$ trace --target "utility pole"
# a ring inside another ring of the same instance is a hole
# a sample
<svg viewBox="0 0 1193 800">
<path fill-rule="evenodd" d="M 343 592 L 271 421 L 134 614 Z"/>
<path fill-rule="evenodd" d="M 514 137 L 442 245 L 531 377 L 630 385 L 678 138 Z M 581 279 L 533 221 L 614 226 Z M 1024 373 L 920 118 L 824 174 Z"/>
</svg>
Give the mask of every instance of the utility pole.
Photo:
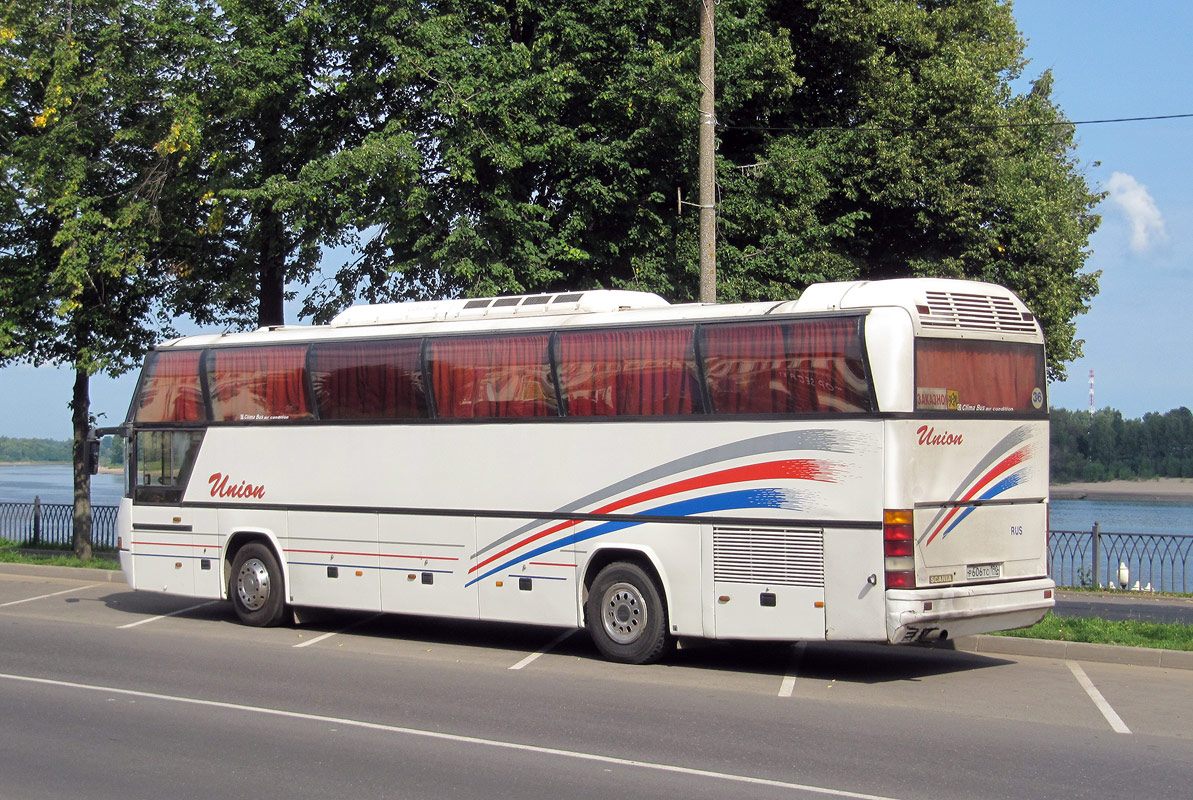
<svg viewBox="0 0 1193 800">
<path fill-rule="evenodd" d="M 699 71 L 702 90 L 700 106 L 699 153 L 699 192 L 700 222 L 699 231 L 700 263 L 700 301 L 706 303 L 716 303 L 716 211 L 715 178 L 715 97 L 714 93 L 715 25 L 714 14 L 715 0 L 700 0 L 702 46 Z"/>
</svg>

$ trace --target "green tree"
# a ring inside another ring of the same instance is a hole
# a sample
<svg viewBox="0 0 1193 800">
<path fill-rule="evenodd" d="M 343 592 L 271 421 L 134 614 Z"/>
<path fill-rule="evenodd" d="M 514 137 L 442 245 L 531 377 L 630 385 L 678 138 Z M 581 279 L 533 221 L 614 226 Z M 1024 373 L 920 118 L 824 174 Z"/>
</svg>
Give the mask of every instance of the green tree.
<svg viewBox="0 0 1193 800">
<path fill-rule="evenodd" d="M 813 281 L 944 274 L 998 281 L 1020 293 L 1043 324 L 1049 345 L 1049 376 L 1064 375 L 1064 363 L 1081 353 L 1074 322 L 1096 292 L 1097 274 L 1083 272 L 1100 195 L 1091 191 L 1072 159 L 1073 129 L 1050 98 L 1051 78 L 1046 72 L 1022 95 L 1011 86 L 1023 70 L 1023 42 L 1007 4 L 998 0 L 724 0 L 718 4 L 719 294 L 726 300 L 792 297 Z M 371 297 L 495 294 L 559 288 L 632 287 L 689 300 L 696 295 L 696 218 L 677 209 L 676 194 L 694 195 L 697 109 L 695 8 L 654 0 L 430 0 L 408 8 L 385 42 L 388 63 L 408 65 L 414 78 L 388 115 L 415 133 L 421 167 L 401 202 L 379 208 L 359 262 L 340 271 L 336 289 L 319 293 L 313 305 L 341 306 L 360 291 Z M 405 82 L 411 72 L 378 72 Z"/>
<path fill-rule="evenodd" d="M 176 258 L 186 265 L 187 279 L 172 297 L 173 308 L 203 322 L 223 321 L 262 326 L 283 324 L 286 285 L 309 283 L 326 247 L 346 244 L 372 223 L 379 206 L 403 203 L 413 168 L 412 136 L 396 112 L 412 86 L 406 65 L 379 56 L 383 41 L 401 37 L 415 3 L 321 2 L 264 2 L 260 0 L 220 0 L 215 7 L 198 6 L 180 105 L 187 109 L 195 154 L 186 177 L 190 193 L 178 210 L 180 218 L 198 220 Z"/>
<path fill-rule="evenodd" d="M 173 137 L 168 92 L 170 53 L 161 47 L 160 20 L 177 20 L 172 6 L 97 0 L 31 2 L 16 0 L 0 10 L 0 226 L 0 303 L 5 309 L 0 331 L 0 360 L 69 366 L 76 374 L 71 401 L 75 474 L 75 551 L 84 558 L 90 554 L 90 476 L 86 468 L 85 445 L 90 426 L 88 379 L 98 371 L 117 375 L 136 362 L 168 322 L 156 303 L 170 272 L 154 259 L 163 235 L 158 206 L 173 169 L 184 156 Z"/>
<path fill-rule="evenodd" d="M 684 223 L 675 217 L 676 190 L 694 168 L 696 15 L 694 9 L 659 0 L 529 1 L 494 3 L 475 0 L 432 0 L 404 6 L 385 43 L 387 62 L 404 70 L 382 72 L 382 80 L 410 81 L 387 93 L 387 114 L 413 133 L 419 161 L 399 201 L 378 208 L 358 261 L 340 272 L 336 286 L 316 295 L 310 307 L 330 306 L 331 313 L 360 292 L 370 299 L 487 294 L 618 285 L 657 289 L 683 297 L 693 288 L 675 283 L 675 266 L 695 257 L 694 240 L 681 235 Z"/>
<path fill-rule="evenodd" d="M 799 82 L 789 100 L 737 104 L 729 93 L 718 113 L 724 126 L 722 182 L 727 196 L 721 266 L 727 297 L 755 298 L 819 280 L 879 278 L 912 275 L 968 277 L 1003 283 L 1021 295 L 1039 318 L 1047 336 L 1050 378 L 1064 377 L 1064 363 L 1081 354 L 1073 322 L 1096 292 L 1096 275 L 1082 272 L 1097 219 L 1091 212 L 1101 196 L 1090 191 L 1072 158 L 1073 130 L 1050 98 L 1051 76 L 1045 72 L 1025 95 L 1014 94 L 1010 83 L 1022 74 L 1024 45 L 1008 4 L 989 0 L 927 2 L 810 0 L 766 4 L 768 29 L 789 40 Z M 749 3 L 727 3 L 729 15 Z"/>
</svg>

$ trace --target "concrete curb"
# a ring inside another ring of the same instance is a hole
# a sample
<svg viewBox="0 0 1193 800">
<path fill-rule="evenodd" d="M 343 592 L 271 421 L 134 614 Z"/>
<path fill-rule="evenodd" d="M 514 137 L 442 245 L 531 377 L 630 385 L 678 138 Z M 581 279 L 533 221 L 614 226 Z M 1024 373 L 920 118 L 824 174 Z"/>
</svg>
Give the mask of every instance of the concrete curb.
<svg viewBox="0 0 1193 800">
<path fill-rule="evenodd" d="M 939 648 L 988 655 L 1021 656 L 1177 669 L 1193 670 L 1193 651 L 1179 651 L 1148 648 L 1067 642 L 1002 636 L 983 635 L 963 637 L 935 646 Z M 111 570 L 24 564 L 0 563 L 0 574 L 10 574 L 72 580 L 92 583 L 101 582 L 125 585 L 124 574 L 119 570 Z"/>
<path fill-rule="evenodd" d="M 952 641 L 953 650 L 989 655 L 1025 656 L 1056 659 L 1193 670 L 1193 651 L 1180 651 L 1151 648 L 1082 643 L 1002 636 L 983 635 L 964 637 Z"/>
</svg>

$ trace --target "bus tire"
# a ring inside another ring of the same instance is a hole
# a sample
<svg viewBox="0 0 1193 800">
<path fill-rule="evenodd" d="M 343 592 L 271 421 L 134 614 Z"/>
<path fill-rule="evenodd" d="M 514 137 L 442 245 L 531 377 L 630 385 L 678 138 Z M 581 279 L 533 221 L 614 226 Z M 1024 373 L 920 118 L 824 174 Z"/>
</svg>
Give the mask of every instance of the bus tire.
<svg viewBox="0 0 1193 800">
<path fill-rule="evenodd" d="M 285 610 L 284 598 L 285 594 L 284 580 L 281 568 L 271 548 L 258 542 L 250 542 L 240 549 L 233 560 L 229 586 L 229 595 L 237 615 L 243 624 L 256 627 L 268 627 L 277 625 L 282 620 Z"/>
<path fill-rule="evenodd" d="M 628 562 L 615 562 L 603 567 L 592 584 L 586 604 L 586 621 L 594 644 L 607 659 L 615 662 L 633 664 L 647 664 L 656 662 L 668 651 L 671 639 L 668 634 L 666 613 L 661 592 L 655 581 L 638 565 Z"/>
</svg>

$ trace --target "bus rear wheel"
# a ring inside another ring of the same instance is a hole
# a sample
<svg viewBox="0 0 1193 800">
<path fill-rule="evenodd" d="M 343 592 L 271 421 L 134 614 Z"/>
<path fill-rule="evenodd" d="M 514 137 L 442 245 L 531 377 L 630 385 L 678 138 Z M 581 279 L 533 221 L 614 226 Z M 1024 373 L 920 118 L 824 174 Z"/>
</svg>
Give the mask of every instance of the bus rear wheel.
<svg viewBox="0 0 1193 800">
<path fill-rule="evenodd" d="M 243 624 L 257 627 L 276 626 L 282 619 L 285 611 L 284 594 L 284 580 L 280 566 L 271 549 L 263 544 L 252 542 L 242 547 L 237 553 L 233 561 L 230 579 L 229 594 L 237 615 Z"/>
<path fill-rule="evenodd" d="M 587 625 L 595 645 L 607 659 L 620 663 L 645 664 L 657 662 L 667 651 L 671 642 L 668 632 L 666 614 L 661 593 L 655 581 L 638 565 L 628 562 L 614 562 L 601 569 L 591 587 L 586 604 Z"/>
</svg>

